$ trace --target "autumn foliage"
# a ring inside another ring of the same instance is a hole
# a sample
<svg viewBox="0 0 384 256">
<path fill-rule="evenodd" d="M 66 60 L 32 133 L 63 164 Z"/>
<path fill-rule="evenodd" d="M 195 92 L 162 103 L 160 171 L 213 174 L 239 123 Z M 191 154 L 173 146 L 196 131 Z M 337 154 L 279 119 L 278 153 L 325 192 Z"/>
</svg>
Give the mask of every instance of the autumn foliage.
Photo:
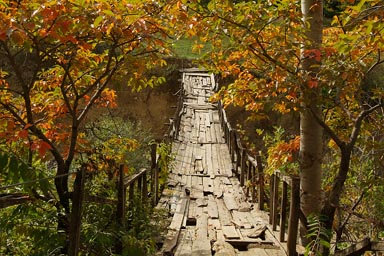
<svg viewBox="0 0 384 256">
<path fill-rule="evenodd" d="M 118 83 L 130 86 L 134 90 L 159 84 L 163 79 L 145 75 L 151 68 L 166 65 L 164 58 L 168 53 L 166 41 L 173 32 L 168 29 L 168 14 L 176 8 L 168 1 L 163 2 L 114 0 L 102 1 L 78 0 L 58 1 L 54 0 L 14 1 L 0 1 L 0 127 L 1 153 L 17 159 L 33 170 L 36 163 L 50 160 L 56 168 L 55 186 L 57 195 L 58 230 L 68 231 L 70 209 L 69 182 L 68 174 L 75 168 L 74 164 L 82 153 L 89 152 L 89 143 L 84 132 L 85 122 L 91 112 L 97 108 L 112 108 L 116 106 L 116 94 L 111 86 Z M 128 151 L 134 148 L 136 142 L 129 140 Z M 126 141 L 114 141 L 109 143 L 126 143 Z"/>
</svg>

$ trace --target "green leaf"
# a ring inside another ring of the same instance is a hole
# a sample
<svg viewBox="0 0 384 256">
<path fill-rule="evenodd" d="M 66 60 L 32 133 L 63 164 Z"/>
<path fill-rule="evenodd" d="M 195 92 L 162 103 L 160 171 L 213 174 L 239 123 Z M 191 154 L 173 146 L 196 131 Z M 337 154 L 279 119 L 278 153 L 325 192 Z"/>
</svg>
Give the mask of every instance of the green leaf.
<svg viewBox="0 0 384 256">
<path fill-rule="evenodd" d="M 1 172 L 5 171 L 8 167 L 9 159 L 8 155 L 3 153 L 4 154 L 0 154 L 0 172 Z"/>
<path fill-rule="evenodd" d="M 116 15 L 110 10 L 104 10 L 103 13 L 112 17 Z"/>
<path fill-rule="evenodd" d="M 97 28 L 103 19 L 103 16 L 98 16 L 95 20 L 93 24 L 94 27 Z"/>
</svg>

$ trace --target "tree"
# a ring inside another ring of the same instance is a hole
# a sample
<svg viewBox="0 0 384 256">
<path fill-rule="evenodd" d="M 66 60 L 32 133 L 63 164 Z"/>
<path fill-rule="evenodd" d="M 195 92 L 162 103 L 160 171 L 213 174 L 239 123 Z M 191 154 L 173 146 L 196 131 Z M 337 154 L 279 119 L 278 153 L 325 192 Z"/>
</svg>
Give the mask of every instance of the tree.
<svg viewBox="0 0 384 256">
<path fill-rule="evenodd" d="M 224 104 L 242 106 L 253 113 L 253 118 L 258 119 L 266 118 L 271 110 L 285 115 L 295 111 L 300 111 L 300 173 L 302 184 L 302 209 L 307 217 L 312 213 L 323 214 L 327 218 L 319 218 L 326 229 L 332 229 L 336 209 L 341 209 L 339 203 L 349 171 L 350 158 L 353 153 L 357 139 L 362 132 L 369 133 L 378 127 L 363 123 L 369 117 L 374 120 L 382 114 L 378 110 L 383 106 L 381 84 L 368 89 L 364 81 L 374 69 L 382 63 L 381 53 L 383 49 L 382 39 L 383 33 L 382 15 L 384 7 L 380 1 L 362 1 L 353 6 L 344 9 L 343 13 L 336 17 L 331 27 L 323 28 L 323 1 L 301 1 L 301 10 L 297 4 L 290 1 L 222 2 L 212 1 L 206 5 L 202 5 L 198 2 L 189 6 L 194 18 L 187 24 L 191 30 L 189 34 L 201 36 L 203 41 L 213 44 L 211 51 L 207 56 L 205 64 L 207 68 L 223 76 L 230 76 L 233 82 L 221 89 L 216 97 L 222 100 Z M 340 148 L 340 162 L 331 184 L 323 184 L 321 166 L 322 159 L 323 141 L 330 139 Z M 330 252 L 324 248 L 323 256 Z M 323 237 L 328 243 L 331 237 Z"/>
<path fill-rule="evenodd" d="M 116 93 L 108 87 L 115 81 L 120 80 L 126 81 L 137 89 L 150 85 L 154 85 L 161 81 L 156 78 L 145 78 L 144 71 L 154 66 L 166 64 L 162 58 L 167 51 L 164 39 L 168 36 L 163 19 L 168 16 L 162 16 L 169 6 L 161 2 L 141 1 L 98 1 L 36 1 L 0 1 L 0 52 L 1 56 L 0 95 L 1 137 L 13 154 L 21 159 L 27 159 L 27 164 L 32 170 L 35 159 L 46 161 L 53 160 L 56 167 L 55 187 L 58 197 L 56 205 L 59 218 L 58 231 L 68 235 L 71 196 L 68 176 L 72 171 L 76 156 L 86 144 L 82 127 L 92 108 L 97 107 L 112 108 L 115 104 Z M 44 198 L 48 201 L 53 198 Z"/>
<path fill-rule="evenodd" d="M 305 84 L 302 87 L 300 119 L 300 173 L 302 194 L 301 199 L 301 208 L 306 217 L 312 214 L 319 214 L 321 206 L 321 188 L 322 164 L 323 134 L 322 128 L 315 118 L 315 113 L 320 119 L 322 115 L 321 106 L 321 100 L 319 99 L 320 89 L 317 85 L 317 78 L 321 63 L 319 56 L 322 45 L 323 17 L 323 1 L 301 0 L 301 6 L 303 17 L 305 39 L 303 43 L 301 66 Z"/>
</svg>

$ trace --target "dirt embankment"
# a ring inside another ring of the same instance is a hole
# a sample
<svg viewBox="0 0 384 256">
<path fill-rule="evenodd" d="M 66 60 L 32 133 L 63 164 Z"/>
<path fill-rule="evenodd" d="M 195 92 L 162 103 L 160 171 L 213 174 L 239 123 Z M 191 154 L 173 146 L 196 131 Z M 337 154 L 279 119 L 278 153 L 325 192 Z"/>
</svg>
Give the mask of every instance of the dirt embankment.
<svg viewBox="0 0 384 256">
<path fill-rule="evenodd" d="M 162 140 L 168 131 L 170 118 L 174 117 L 178 99 L 178 93 L 181 87 L 181 75 L 180 70 L 192 66 L 191 62 L 184 60 L 176 59 L 168 60 L 168 67 L 158 70 L 156 74 L 166 77 L 166 81 L 164 84 L 154 88 L 147 88 L 139 92 L 132 92 L 129 87 L 122 86 L 117 90 L 118 100 L 118 108 L 112 111 L 117 111 L 118 115 L 124 118 L 141 123 L 144 129 L 149 129 L 154 135 L 156 140 Z M 276 115 L 270 113 L 269 118 L 258 120 L 249 121 L 250 113 L 239 107 L 228 107 L 226 110 L 228 118 L 233 128 L 237 128 L 238 124 L 243 129 L 242 133 L 249 142 L 254 145 L 260 150 L 263 148 L 262 136 L 257 135 L 256 129 L 261 129 L 267 132 L 272 132 L 274 125 L 278 124 L 284 127 L 289 134 L 295 134 L 298 132 L 297 121 L 297 115 Z M 222 86 L 231 82 L 226 80 L 218 80 Z"/>
<path fill-rule="evenodd" d="M 167 81 L 163 84 L 154 88 L 146 88 L 138 92 L 132 92 L 130 88 L 125 86 L 116 89 L 118 97 L 117 101 L 118 107 L 113 111 L 117 111 L 118 115 L 124 118 L 132 121 L 141 123 L 143 128 L 151 130 L 156 140 L 161 140 L 168 131 L 170 119 L 175 115 L 176 108 L 178 100 L 178 93 L 181 87 L 181 76 L 180 69 L 191 66 L 190 62 L 183 60 L 175 59 L 167 60 L 169 66 L 155 71 L 157 76 L 164 76 Z"/>
</svg>

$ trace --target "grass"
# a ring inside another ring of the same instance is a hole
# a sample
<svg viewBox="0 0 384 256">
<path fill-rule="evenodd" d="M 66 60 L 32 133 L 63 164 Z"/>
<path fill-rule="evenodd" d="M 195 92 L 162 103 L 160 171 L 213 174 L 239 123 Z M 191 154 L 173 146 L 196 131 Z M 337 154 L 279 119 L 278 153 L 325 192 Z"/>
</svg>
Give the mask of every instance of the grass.
<svg viewBox="0 0 384 256">
<path fill-rule="evenodd" d="M 193 50 L 193 47 L 196 42 L 198 42 L 198 38 L 191 38 L 193 39 L 186 38 L 182 38 L 178 40 L 175 40 L 172 44 L 173 51 L 176 57 L 184 58 L 189 59 L 196 59 L 200 58 L 203 54 L 208 52 L 210 47 L 209 48 L 210 44 L 206 44 L 200 52 L 201 53 L 198 52 Z"/>
</svg>

